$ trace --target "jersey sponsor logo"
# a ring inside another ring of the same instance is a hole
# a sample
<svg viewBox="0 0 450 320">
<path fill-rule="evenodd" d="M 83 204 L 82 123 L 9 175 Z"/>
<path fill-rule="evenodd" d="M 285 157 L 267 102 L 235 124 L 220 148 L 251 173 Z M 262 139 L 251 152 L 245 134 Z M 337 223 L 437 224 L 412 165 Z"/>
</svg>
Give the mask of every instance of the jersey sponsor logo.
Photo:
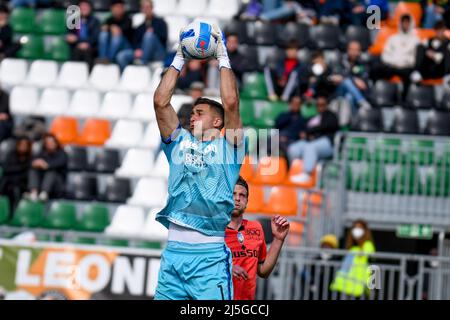
<svg viewBox="0 0 450 320">
<path fill-rule="evenodd" d="M 245 229 L 245 235 L 246 239 L 256 240 L 260 240 L 261 238 L 261 230 L 254 228 L 247 228 L 249 229 Z"/>
<path fill-rule="evenodd" d="M 243 250 L 233 251 L 233 258 L 237 258 L 252 257 L 258 257 L 258 250 L 254 249 L 256 250 L 246 249 L 248 250 Z"/>
</svg>

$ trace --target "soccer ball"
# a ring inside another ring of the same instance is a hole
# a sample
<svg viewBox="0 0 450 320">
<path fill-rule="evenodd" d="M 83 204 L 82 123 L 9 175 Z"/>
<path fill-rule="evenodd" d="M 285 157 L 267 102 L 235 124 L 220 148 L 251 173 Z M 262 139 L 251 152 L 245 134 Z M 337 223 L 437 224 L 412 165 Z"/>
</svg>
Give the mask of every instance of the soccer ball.
<svg viewBox="0 0 450 320">
<path fill-rule="evenodd" d="M 192 59 L 206 59 L 212 57 L 217 47 L 217 40 L 211 35 L 212 28 L 211 24 L 200 20 L 196 20 L 183 28 L 180 34 L 180 38 L 181 48 L 185 57 Z"/>
</svg>

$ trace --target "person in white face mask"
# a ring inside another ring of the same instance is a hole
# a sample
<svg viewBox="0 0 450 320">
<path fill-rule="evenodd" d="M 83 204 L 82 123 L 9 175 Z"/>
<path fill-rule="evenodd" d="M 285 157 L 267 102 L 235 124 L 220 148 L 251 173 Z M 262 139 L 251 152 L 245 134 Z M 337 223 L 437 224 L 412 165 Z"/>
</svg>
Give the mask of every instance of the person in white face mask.
<svg viewBox="0 0 450 320">
<path fill-rule="evenodd" d="M 346 249 L 349 250 L 348 254 L 345 256 L 340 269 L 337 274 L 331 286 L 331 290 L 341 294 L 340 298 L 347 297 L 352 297 L 362 299 L 369 294 L 367 284 L 370 274 L 368 270 L 369 264 L 369 255 L 375 252 L 375 246 L 373 240 L 372 234 L 367 224 L 364 220 L 356 220 L 353 223 L 346 236 Z"/>
</svg>

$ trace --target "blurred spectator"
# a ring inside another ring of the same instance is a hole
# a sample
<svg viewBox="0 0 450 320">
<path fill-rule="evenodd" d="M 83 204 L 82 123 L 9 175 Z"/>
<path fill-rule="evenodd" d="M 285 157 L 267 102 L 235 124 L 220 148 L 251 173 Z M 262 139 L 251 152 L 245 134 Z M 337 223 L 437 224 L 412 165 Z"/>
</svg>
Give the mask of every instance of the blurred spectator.
<svg viewBox="0 0 450 320">
<path fill-rule="evenodd" d="M 52 1 L 50 0 L 11 0 L 11 3 L 12 7 L 16 8 L 19 7 L 31 7 L 33 8 L 46 6 L 44 7 L 51 5 Z"/>
<path fill-rule="evenodd" d="M 26 191 L 27 185 L 28 172 L 31 164 L 32 142 L 27 138 L 23 137 L 16 140 L 16 146 L 14 150 L 8 154 L 3 164 L 1 165 L 3 169 L 3 176 L 0 180 L 0 194 L 4 194 L 8 197 L 13 208 L 16 206 L 22 194 Z"/>
<path fill-rule="evenodd" d="M 289 144 L 299 139 L 299 134 L 305 130 L 306 120 L 301 116 L 300 110 L 302 103 L 302 98 L 298 95 L 294 95 L 290 97 L 289 106 L 289 111 L 282 113 L 276 118 L 275 123 L 275 128 L 279 130 L 280 150 L 284 155 L 286 152 Z"/>
<path fill-rule="evenodd" d="M 371 6 L 376 6 L 380 9 L 381 17 L 380 21 L 385 21 L 388 17 L 389 11 L 388 0 L 352 0 L 351 23 L 352 25 L 361 26 L 366 26 L 367 20 L 369 16 L 374 13 L 367 14 L 367 8 Z"/>
<path fill-rule="evenodd" d="M 111 62 L 115 61 L 116 56 L 120 50 L 130 49 L 133 37 L 132 21 L 129 15 L 125 11 L 124 0 L 111 0 L 111 16 L 105 20 L 101 28 L 101 31 L 99 37 L 99 58 L 101 62 Z"/>
<path fill-rule="evenodd" d="M 298 59 L 298 44 L 292 40 L 288 45 L 283 56 L 269 64 L 264 69 L 264 73 L 269 99 L 276 102 L 281 96 L 281 100 L 288 101 L 291 94 L 295 89 L 297 83 L 299 62 Z"/>
<path fill-rule="evenodd" d="M 396 75 L 401 77 L 404 86 L 403 93 L 403 100 L 405 97 L 411 81 L 410 77 L 416 65 L 416 53 L 420 40 L 417 36 L 414 29 L 414 21 L 410 15 L 403 15 L 401 18 L 400 31 L 396 34 L 391 36 L 387 41 L 381 56 L 381 64 L 374 68 L 373 78 L 378 79 L 382 78 L 389 79 L 393 76 Z"/>
<path fill-rule="evenodd" d="M 321 51 L 316 51 L 312 56 L 311 62 L 311 66 L 301 66 L 298 71 L 299 75 L 299 89 L 302 94 L 306 94 L 307 97 L 311 97 L 315 95 L 323 95 L 328 97 L 334 94 L 336 90 L 336 85 L 333 81 L 332 75 L 334 72 L 332 66 L 328 65 L 325 59 L 324 53 Z"/>
<path fill-rule="evenodd" d="M 31 192 L 24 195 L 31 200 L 36 201 L 36 200 L 47 201 L 50 195 L 54 193 L 57 197 L 61 196 L 62 190 L 64 190 L 67 165 L 68 158 L 66 153 L 55 136 L 51 134 L 46 134 L 43 139 L 43 149 L 32 161 L 28 179 L 28 190 Z"/>
<path fill-rule="evenodd" d="M 269 11 L 265 11 L 261 16 L 261 20 L 270 21 L 282 19 L 287 19 L 295 16 L 297 21 L 311 25 L 313 24 L 313 19 L 315 18 L 317 9 L 315 0 L 285 0 L 280 6 L 276 8 Z"/>
<path fill-rule="evenodd" d="M 197 99 L 203 96 L 204 84 L 200 82 L 193 82 L 190 87 L 189 94 L 192 98 L 192 102 L 190 103 L 184 103 L 180 108 L 177 113 L 180 123 L 183 128 L 187 130 L 190 130 L 190 121 L 193 104 Z"/>
<path fill-rule="evenodd" d="M 317 12 L 318 10 L 318 18 L 321 23 L 324 23 L 338 25 L 346 25 L 350 23 L 351 15 L 351 5 L 350 1 L 346 0 L 321 0 L 317 1 L 318 5 Z"/>
<path fill-rule="evenodd" d="M 168 30 L 167 25 L 163 18 L 158 17 L 154 15 L 153 6 L 153 2 L 150 0 L 141 0 L 141 10 L 145 17 L 145 21 L 134 31 L 133 44 L 132 42 L 133 48 L 128 48 L 121 51 L 117 56 L 118 63 L 122 70 L 134 60 L 138 64 L 147 64 L 154 61 L 163 61 L 166 53 L 166 49 L 168 34 Z"/>
<path fill-rule="evenodd" d="M 347 52 L 344 56 L 339 67 L 335 69 L 335 74 L 331 76 L 332 81 L 338 86 L 337 91 L 337 95 L 346 97 L 350 102 L 354 113 L 356 113 L 357 107 L 371 107 L 365 97 L 368 93 L 368 66 L 361 61 L 361 47 L 359 43 L 354 40 L 347 45 Z"/>
<path fill-rule="evenodd" d="M 16 136 L 24 136 L 29 138 L 30 140 L 35 141 L 40 140 L 46 132 L 46 122 L 44 117 L 36 116 L 28 116 L 19 123 L 14 126 L 13 135 Z"/>
<path fill-rule="evenodd" d="M 368 255 L 375 252 L 375 247 L 371 232 L 366 222 L 362 220 L 355 220 L 352 225 L 351 228 L 347 234 L 346 241 L 346 248 L 349 252 L 345 257 L 340 269 L 337 273 L 336 277 L 331 285 L 331 290 L 338 292 L 348 297 L 361 298 L 366 291 L 368 281 L 370 274 L 367 269 L 369 265 L 368 263 L 369 259 Z"/>
<path fill-rule="evenodd" d="M 447 28 L 450 28 L 450 2 L 447 0 L 421 0 L 422 4 L 424 15 L 422 27 L 428 29 L 432 29 L 437 22 L 443 20 L 446 24 Z"/>
<path fill-rule="evenodd" d="M 70 30 L 66 37 L 66 39 L 71 48 L 72 60 L 79 61 L 85 61 L 92 67 L 97 51 L 97 43 L 100 31 L 100 22 L 94 15 L 92 11 L 92 5 L 90 0 L 80 0 L 78 4 L 80 8 L 81 19 L 80 22 L 80 29 L 74 29 Z"/>
<path fill-rule="evenodd" d="M 439 21 L 435 24 L 434 28 L 436 32 L 436 36 L 426 41 L 424 45 L 419 47 L 417 62 L 417 68 L 418 70 L 413 73 L 413 79 L 421 80 L 424 79 L 436 79 L 443 78 L 449 69 L 448 67 L 450 56 L 450 42 L 445 34 L 446 28 L 443 21 Z"/>
<path fill-rule="evenodd" d="M 294 159 L 301 158 L 303 159 L 304 167 L 304 171 L 300 174 L 291 177 L 292 182 L 299 183 L 305 183 L 310 181 L 312 172 L 316 165 L 318 160 L 331 157 L 333 153 L 333 142 L 335 133 L 339 130 L 338 120 L 335 114 L 327 109 L 328 105 L 327 97 L 319 95 L 316 99 L 318 115 L 310 119 L 307 123 L 305 130 L 300 133 L 300 140 L 289 145 L 287 153 L 290 163 L 292 163 Z"/>
<path fill-rule="evenodd" d="M 255 20 L 259 18 L 263 10 L 263 6 L 260 2 L 259 0 L 249 0 L 248 3 L 243 3 L 241 6 L 239 11 L 237 15 L 240 19 L 245 20 Z"/>
<path fill-rule="evenodd" d="M 204 69 L 201 60 L 189 60 L 186 65 L 186 67 L 182 69 L 177 84 L 178 89 L 185 90 L 189 89 L 193 82 L 200 82 L 205 83 L 204 78 Z"/>
<path fill-rule="evenodd" d="M 8 8 L 3 2 L 0 6 L 0 60 L 6 57 L 10 57 L 14 56 L 16 52 L 20 49 L 20 45 L 13 42 L 13 35 L 11 26 L 9 24 L 9 15 L 10 13 Z"/>
<path fill-rule="evenodd" d="M 0 142 L 6 139 L 11 135 L 14 123 L 10 113 L 9 104 L 9 94 L 5 91 L 1 89 L 0 90 Z"/>
</svg>

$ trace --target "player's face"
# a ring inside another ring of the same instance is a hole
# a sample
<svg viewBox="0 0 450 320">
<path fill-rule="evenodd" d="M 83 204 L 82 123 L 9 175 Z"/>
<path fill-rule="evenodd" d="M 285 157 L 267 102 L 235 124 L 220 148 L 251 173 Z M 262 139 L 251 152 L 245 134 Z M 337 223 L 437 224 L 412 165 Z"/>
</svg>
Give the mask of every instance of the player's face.
<svg viewBox="0 0 450 320">
<path fill-rule="evenodd" d="M 248 200 L 248 196 L 247 191 L 244 187 L 240 185 L 236 185 L 234 189 L 233 196 L 234 198 L 235 208 L 232 213 L 232 216 L 236 217 L 239 216 L 244 213 L 245 210 L 247 205 Z"/>
<path fill-rule="evenodd" d="M 217 128 L 221 125 L 221 119 L 215 114 L 210 106 L 206 104 L 199 104 L 194 107 L 191 114 L 190 125 L 190 129 L 192 134 L 196 137 L 201 137 L 205 131 Z"/>
</svg>

